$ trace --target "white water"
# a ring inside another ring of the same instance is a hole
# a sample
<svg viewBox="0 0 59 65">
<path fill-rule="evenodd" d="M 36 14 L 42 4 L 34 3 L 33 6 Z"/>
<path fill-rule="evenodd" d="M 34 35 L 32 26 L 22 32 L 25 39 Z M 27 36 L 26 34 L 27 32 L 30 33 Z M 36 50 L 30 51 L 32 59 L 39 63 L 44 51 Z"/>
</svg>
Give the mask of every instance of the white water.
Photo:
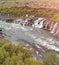
<svg viewBox="0 0 59 65">
<path fill-rule="evenodd" d="M 59 33 L 59 29 L 57 29 L 56 33 L 53 35 L 58 35 Z"/>
<path fill-rule="evenodd" d="M 52 31 L 51 32 L 52 34 L 55 33 L 56 28 L 58 23 L 56 22 L 54 26 L 53 27 Z"/>
<path fill-rule="evenodd" d="M 53 27 L 54 23 L 55 22 L 51 22 L 50 29 L 49 30 L 51 31 Z"/>
<path fill-rule="evenodd" d="M 45 19 L 45 23 L 44 21 L 45 25 L 45 29 L 47 29 L 47 28 L 50 23 L 50 21 L 46 20 Z M 43 25 L 44 25 L 44 24 L 43 24 Z"/>
<path fill-rule="evenodd" d="M 54 37 L 53 37 L 47 32 L 41 29 L 39 29 L 43 27 L 43 23 L 45 19 L 43 18 L 38 18 L 40 19 L 36 20 L 33 27 L 31 26 L 23 26 L 19 24 L 13 23 L 8 23 L 0 21 L 0 28 L 4 29 L 3 30 L 4 37 L 10 40 L 14 43 L 20 42 L 20 40 L 24 40 L 29 42 L 32 43 L 38 44 L 42 46 L 47 48 L 48 49 L 54 50 L 59 52 L 59 41 L 55 40 Z M 56 30 L 57 22 L 54 26 L 54 29 L 50 32 L 53 33 L 54 33 L 55 28 Z M 37 23 L 40 22 L 40 24 Z"/>
<path fill-rule="evenodd" d="M 34 21 L 34 25 L 32 26 L 39 28 L 43 28 L 43 23 L 45 19 L 41 18 L 38 18 L 38 20 Z M 39 23 L 39 24 L 38 25 L 38 23 Z"/>
</svg>

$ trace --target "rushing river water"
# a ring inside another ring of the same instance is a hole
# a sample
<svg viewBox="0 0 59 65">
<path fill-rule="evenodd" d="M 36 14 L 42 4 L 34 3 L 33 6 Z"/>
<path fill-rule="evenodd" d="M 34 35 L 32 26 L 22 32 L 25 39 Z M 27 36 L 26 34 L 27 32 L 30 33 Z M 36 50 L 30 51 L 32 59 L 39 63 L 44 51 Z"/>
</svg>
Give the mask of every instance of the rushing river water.
<svg viewBox="0 0 59 65">
<path fill-rule="evenodd" d="M 26 43 L 28 43 L 26 47 L 31 48 L 29 49 L 34 49 L 35 50 L 34 53 L 34 57 L 37 59 L 39 59 L 38 55 L 42 53 L 46 53 L 50 50 L 54 50 L 58 52 L 59 52 L 59 41 L 55 38 L 49 33 L 47 33 L 49 32 L 42 29 L 41 28 L 36 26 L 37 27 L 33 26 L 23 26 L 19 24 L 21 23 L 16 24 L 18 23 L 7 23 L 3 21 L 0 21 L 0 28 L 2 28 L 2 32 L 4 37 L 5 38 L 11 41 L 12 41 L 12 43 L 16 44 L 22 41 Z M 42 23 L 41 26 L 42 28 Z M 40 55 L 40 57 L 41 57 L 41 56 Z"/>
</svg>

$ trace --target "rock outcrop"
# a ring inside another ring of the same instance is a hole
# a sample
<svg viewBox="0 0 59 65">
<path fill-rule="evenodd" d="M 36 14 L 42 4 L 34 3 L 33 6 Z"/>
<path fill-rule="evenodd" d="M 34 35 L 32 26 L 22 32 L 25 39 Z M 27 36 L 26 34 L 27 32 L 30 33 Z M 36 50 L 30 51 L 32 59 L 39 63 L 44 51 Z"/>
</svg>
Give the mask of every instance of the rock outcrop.
<svg viewBox="0 0 59 65">
<path fill-rule="evenodd" d="M 2 34 L 2 29 L 0 27 L 0 37 L 4 36 Z"/>
</svg>

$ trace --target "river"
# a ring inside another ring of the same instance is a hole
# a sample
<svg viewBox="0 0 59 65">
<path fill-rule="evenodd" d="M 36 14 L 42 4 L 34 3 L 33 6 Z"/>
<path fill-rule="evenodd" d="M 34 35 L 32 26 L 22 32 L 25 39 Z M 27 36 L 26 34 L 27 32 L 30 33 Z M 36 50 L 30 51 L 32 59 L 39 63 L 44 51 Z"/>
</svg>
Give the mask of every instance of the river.
<svg viewBox="0 0 59 65">
<path fill-rule="evenodd" d="M 33 53 L 34 58 L 39 60 L 39 57 L 41 57 L 42 52 L 43 53 L 47 53 L 52 50 L 58 52 L 59 54 L 59 41 L 49 33 L 49 32 L 42 29 L 38 27 L 32 26 L 23 26 L 19 23 L 8 23 L 4 21 L 0 21 L 0 28 L 2 28 L 2 32 L 4 37 L 5 38 L 11 41 L 12 43 L 17 44 L 21 42 L 24 42 L 28 45 L 25 46 L 31 50 L 32 49 L 35 51 L 33 52 L 34 54 Z M 42 25 L 41 24 L 41 26 L 42 26 Z M 40 60 L 41 60 L 42 59 L 40 59 Z"/>
</svg>

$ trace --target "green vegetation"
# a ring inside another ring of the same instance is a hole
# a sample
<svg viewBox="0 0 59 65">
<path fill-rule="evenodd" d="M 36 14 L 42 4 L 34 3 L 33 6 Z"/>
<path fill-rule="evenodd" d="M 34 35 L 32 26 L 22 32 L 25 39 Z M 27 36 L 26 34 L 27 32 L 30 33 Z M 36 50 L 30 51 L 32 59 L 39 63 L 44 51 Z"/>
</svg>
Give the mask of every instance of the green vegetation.
<svg viewBox="0 0 59 65">
<path fill-rule="evenodd" d="M 29 0 L 0 0 L 0 8 L 7 8 L 16 7 L 17 6 L 18 7 L 25 6 L 28 1 L 29 4 Z"/>
<path fill-rule="evenodd" d="M 43 61 L 44 65 L 59 65 L 59 59 L 56 54 L 55 52 L 51 52 L 47 55 L 49 56 L 43 55 Z"/>
<path fill-rule="evenodd" d="M 24 49 L 24 44 L 22 43 L 23 44 L 20 43 L 19 45 L 15 45 L 13 44 L 9 41 L 5 40 L 1 38 L 0 39 L 0 65 L 43 65 L 43 63 L 37 61 L 32 58 L 32 52 L 30 50 L 26 49 Z"/>
<path fill-rule="evenodd" d="M 55 52 L 49 52 L 51 53 L 47 55 L 47 56 L 43 54 L 42 56 L 43 58 L 43 62 L 40 62 L 32 58 L 32 51 L 29 50 L 23 47 L 25 46 L 24 43 L 21 43 L 17 45 L 12 44 L 11 42 L 2 38 L 0 38 L 0 65 L 59 65 L 59 58 L 57 57 Z"/>
<path fill-rule="evenodd" d="M 35 1 L 37 0 L 0 0 L 0 14 L 3 15 L 13 15 L 22 17 L 23 15 L 23 18 L 26 14 L 33 15 L 43 17 L 44 17 L 51 20 L 52 21 L 59 21 L 59 12 L 53 9 L 57 9 L 58 11 L 59 5 L 59 1 L 53 0 L 55 1 L 51 0 L 52 1 L 48 0 L 49 1 L 43 0 L 42 1 L 40 0 Z M 44 8 L 47 8 L 47 10 L 50 8 L 51 8 L 52 11 L 49 10 L 50 11 L 48 11 L 44 10 Z M 29 9 L 24 6 L 30 6 L 32 8 L 31 9 Z M 32 9 L 33 7 L 38 9 L 39 10 L 33 9 Z M 43 10 L 40 9 L 39 8 L 42 8 L 40 7 L 44 7 L 43 8 Z M 21 7 L 25 7 L 26 8 L 19 8 Z M 53 10 L 54 10 L 54 11 L 53 12 Z"/>
<path fill-rule="evenodd" d="M 19 17 L 25 17 L 25 16 L 27 13 L 30 17 L 30 15 L 34 15 L 38 17 L 43 17 L 48 19 L 52 21 L 59 21 L 59 13 L 50 12 L 45 10 L 36 10 L 38 9 L 34 10 L 36 9 L 31 9 L 30 7 L 30 9 L 25 7 L 23 8 L 24 7 L 20 8 L 15 7 L 11 8 L 0 8 L 0 14 L 4 16 L 5 15 L 12 15 L 10 16 L 14 15 L 16 17 L 14 18 Z"/>
</svg>

